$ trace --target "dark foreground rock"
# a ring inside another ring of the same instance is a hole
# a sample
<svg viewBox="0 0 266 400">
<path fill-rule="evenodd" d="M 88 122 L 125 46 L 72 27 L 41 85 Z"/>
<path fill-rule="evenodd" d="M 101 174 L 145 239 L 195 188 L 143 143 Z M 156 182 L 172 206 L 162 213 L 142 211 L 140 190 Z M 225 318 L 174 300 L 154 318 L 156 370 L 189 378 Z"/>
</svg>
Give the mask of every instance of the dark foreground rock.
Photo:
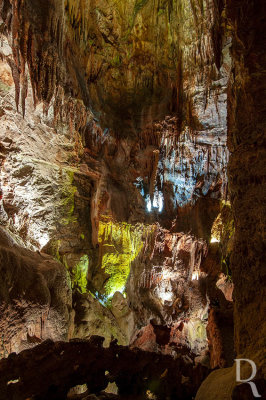
<svg viewBox="0 0 266 400">
<path fill-rule="evenodd" d="M 105 338 L 94 336 L 88 341 L 54 342 L 48 340 L 32 349 L 25 350 L 18 354 L 10 354 L 8 358 L 0 361 L 0 400 L 20 400 L 24 399 L 45 400 L 65 400 L 70 389 L 78 385 L 87 385 L 87 391 L 82 395 L 75 395 L 71 398 L 95 399 L 94 394 L 100 398 L 139 399 L 153 398 L 162 399 L 180 399 L 184 400 L 193 398 L 200 384 L 208 373 L 208 369 L 199 365 L 195 367 L 181 358 L 174 359 L 167 355 L 163 355 L 116 345 L 115 341 L 111 342 L 110 347 L 105 349 L 102 345 Z M 119 396 L 100 394 L 111 381 L 116 383 Z"/>
</svg>

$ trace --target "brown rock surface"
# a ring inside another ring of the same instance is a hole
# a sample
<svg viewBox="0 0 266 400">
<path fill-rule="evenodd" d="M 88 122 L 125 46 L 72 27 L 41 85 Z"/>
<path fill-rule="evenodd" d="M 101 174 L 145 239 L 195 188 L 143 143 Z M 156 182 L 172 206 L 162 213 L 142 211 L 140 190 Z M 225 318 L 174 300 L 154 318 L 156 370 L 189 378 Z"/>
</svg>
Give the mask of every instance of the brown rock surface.
<svg viewBox="0 0 266 400">
<path fill-rule="evenodd" d="M 2 358 L 13 352 L 19 352 L 28 347 L 32 347 L 46 339 L 61 340 L 66 340 L 68 337 L 68 332 L 70 325 L 70 313 L 72 305 L 72 295 L 70 285 L 70 281 L 64 266 L 54 260 L 49 256 L 43 253 L 33 252 L 18 245 L 7 232 L 0 228 L 0 326 L 1 337 L 0 354 Z"/>
<path fill-rule="evenodd" d="M 238 355 L 243 355 L 254 360 L 257 364 L 260 375 L 265 377 L 265 344 L 266 332 L 265 309 L 266 305 L 265 264 L 265 169 L 266 162 L 265 139 L 265 97 L 261 95 L 265 87 L 265 67 L 266 63 L 265 44 L 265 1 L 238 1 L 228 3 L 228 18 L 234 29 L 232 51 L 234 66 L 229 93 L 228 106 L 228 144 L 231 154 L 228 173 L 230 185 L 232 207 L 235 221 L 235 234 L 230 266 L 235 286 L 234 290 L 235 310 L 234 314 L 236 350 Z"/>
<path fill-rule="evenodd" d="M 126 318 L 121 318 L 112 306 L 111 310 L 105 307 L 95 298 L 90 294 L 80 294 L 76 293 L 73 299 L 73 306 L 76 311 L 74 323 L 75 327 L 73 334 L 74 338 L 88 339 L 93 335 L 103 336 L 105 339 L 105 346 L 108 346 L 111 341 L 115 338 L 117 339 L 119 344 L 125 345 L 129 343 L 130 335 L 127 323 Z M 124 299 L 121 293 L 119 293 L 122 297 Z"/>
<path fill-rule="evenodd" d="M 229 1 L 227 5 L 228 22 L 232 25 L 233 39 L 232 48 L 233 66 L 228 101 L 228 146 L 231 153 L 228 172 L 232 206 L 235 223 L 235 233 L 230 263 L 234 284 L 234 301 L 235 342 L 237 357 L 250 358 L 256 363 L 257 368 L 256 383 L 260 389 L 259 394 L 265 397 L 265 340 L 266 336 L 265 311 L 265 248 L 264 243 L 265 215 L 265 99 L 261 94 L 265 87 L 265 1 Z M 248 385 L 236 386 L 234 368 L 213 372 L 203 383 L 196 396 L 196 400 L 227 399 L 245 399 L 254 398 Z"/>
</svg>

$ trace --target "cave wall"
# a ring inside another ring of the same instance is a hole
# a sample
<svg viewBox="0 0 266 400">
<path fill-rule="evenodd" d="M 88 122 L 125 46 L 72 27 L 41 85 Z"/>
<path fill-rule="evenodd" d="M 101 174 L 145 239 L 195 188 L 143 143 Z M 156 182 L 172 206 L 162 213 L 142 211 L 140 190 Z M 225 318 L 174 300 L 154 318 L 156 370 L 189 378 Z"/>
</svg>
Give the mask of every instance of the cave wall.
<svg viewBox="0 0 266 400">
<path fill-rule="evenodd" d="M 265 397 L 265 265 L 264 257 L 265 251 L 264 245 L 265 207 L 264 201 L 265 195 L 265 97 L 261 95 L 265 88 L 265 4 L 261 1 L 228 1 L 227 6 L 227 17 L 232 33 L 232 59 L 233 63 L 228 93 L 228 146 L 230 153 L 228 168 L 229 190 L 235 224 L 235 232 L 230 260 L 230 265 L 234 282 L 234 304 L 235 346 L 238 357 L 248 358 L 254 361 L 257 367 L 257 373 L 253 381 L 256 385 L 260 397 Z M 220 398 L 245 399 L 254 398 L 249 386 L 244 384 L 236 385 L 235 367 L 213 371 L 201 386 L 195 399 L 202 400 Z M 250 370 L 247 365 L 243 365 L 242 372 L 243 376 L 250 377 Z"/>
<path fill-rule="evenodd" d="M 36 345 L 46 339 L 59 340 L 65 340 L 69 338 L 73 319 L 71 282 L 63 265 L 56 261 L 48 254 L 33 252 L 23 247 L 4 229 L 0 227 L 0 269 L 1 273 L 0 284 L 0 310 L 1 314 L 0 323 L 1 340 L 0 351 L 0 357 L 5 358 L 11 353 L 18 352 Z"/>
<path fill-rule="evenodd" d="M 234 32 L 233 38 L 232 53 L 234 64 L 230 81 L 228 103 L 228 146 L 231 153 L 228 169 L 231 199 L 235 222 L 235 234 L 234 245 L 231 260 L 231 265 L 235 287 L 234 291 L 235 307 L 235 337 L 237 354 L 242 354 L 254 360 L 260 368 L 260 373 L 265 376 L 265 365 L 263 368 L 263 352 L 265 333 L 265 265 L 264 256 L 265 252 L 264 243 L 265 209 L 264 201 L 265 189 L 265 99 L 262 93 L 265 88 L 265 48 L 264 44 L 265 34 L 265 3 L 260 1 L 252 2 L 228 2 L 228 17 Z"/>
</svg>

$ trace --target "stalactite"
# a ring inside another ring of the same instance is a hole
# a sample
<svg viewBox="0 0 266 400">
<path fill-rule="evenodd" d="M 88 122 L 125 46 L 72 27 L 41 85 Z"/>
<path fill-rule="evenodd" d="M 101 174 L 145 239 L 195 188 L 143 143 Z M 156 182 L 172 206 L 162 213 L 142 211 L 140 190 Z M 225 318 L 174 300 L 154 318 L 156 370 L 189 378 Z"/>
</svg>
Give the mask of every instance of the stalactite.
<svg viewBox="0 0 266 400">
<path fill-rule="evenodd" d="M 25 115 L 25 101 L 27 97 L 28 91 L 28 78 L 26 73 L 24 71 L 22 83 L 21 96 L 21 102 L 23 118 Z"/>
<path fill-rule="evenodd" d="M 13 59 L 9 58 L 7 60 L 9 64 L 11 69 L 14 82 L 15 86 L 15 101 L 17 109 L 18 111 L 20 92 L 20 75 L 19 70 Z"/>
<path fill-rule="evenodd" d="M 64 20 L 63 9 L 59 2 L 56 6 L 56 10 L 48 5 L 45 12 L 37 16 L 37 23 L 42 26 L 42 31 L 36 33 L 36 19 L 32 19 L 36 12 L 29 9 L 29 5 L 27 1 L 17 0 L 11 0 L 12 10 L 12 16 L 10 28 L 7 19 L 4 21 L 11 34 L 12 40 L 12 48 L 13 60 L 8 58 L 12 73 L 15 85 L 15 99 L 18 110 L 20 98 L 23 116 L 25 115 L 25 101 L 27 96 L 28 86 L 28 76 L 29 74 L 33 93 L 34 105 L 36 106 L 38 101 L 42 101 L 46 104 L 45 109 L 47 110 L 52 99 L 56 94 L 58 85 L 65 86 L 65 74 L 63 65 L 58 56 L 62 55 L 63 43 Z"/>
<path fill-rule="evenodd" d="M 138 282 L 138 286 L 139 288 L 143 288 L 150 289 L 160 284 L 160 283 L 163 279 L 163 273 L 161 272 L 155 272 L 154 268 L 150 271 L 148 271 L 144 270 L 141 275 Z"/>
</svg>

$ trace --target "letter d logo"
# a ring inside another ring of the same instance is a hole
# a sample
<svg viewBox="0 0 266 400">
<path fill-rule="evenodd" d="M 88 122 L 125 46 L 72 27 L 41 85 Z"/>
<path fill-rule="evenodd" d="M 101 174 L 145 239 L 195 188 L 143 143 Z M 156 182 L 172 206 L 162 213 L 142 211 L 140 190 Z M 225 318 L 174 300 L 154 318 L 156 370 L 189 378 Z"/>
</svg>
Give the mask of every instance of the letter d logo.
<svg viewBox="0 0 266 400">
<path fill-rule="evenodd" d="M 247 383 L 251 386 L 252 392 L 254 397 L 258 398 L 262 396 L 258 394 L 257 388 L 254 382 L 250 382 L 256 375 L 257 370 L 256 365 L 252 360 L 248 359 L 236 359 L 234 360 L 236 363 L 236 381 L 239 382 L 243 383 Z M 252 368 L 252 372 L 250 377 L 247 379 L 241 379 L 240 366 L 241 361 L 245 361 L 249 363 L 250 364 Z"/>
</svg>

